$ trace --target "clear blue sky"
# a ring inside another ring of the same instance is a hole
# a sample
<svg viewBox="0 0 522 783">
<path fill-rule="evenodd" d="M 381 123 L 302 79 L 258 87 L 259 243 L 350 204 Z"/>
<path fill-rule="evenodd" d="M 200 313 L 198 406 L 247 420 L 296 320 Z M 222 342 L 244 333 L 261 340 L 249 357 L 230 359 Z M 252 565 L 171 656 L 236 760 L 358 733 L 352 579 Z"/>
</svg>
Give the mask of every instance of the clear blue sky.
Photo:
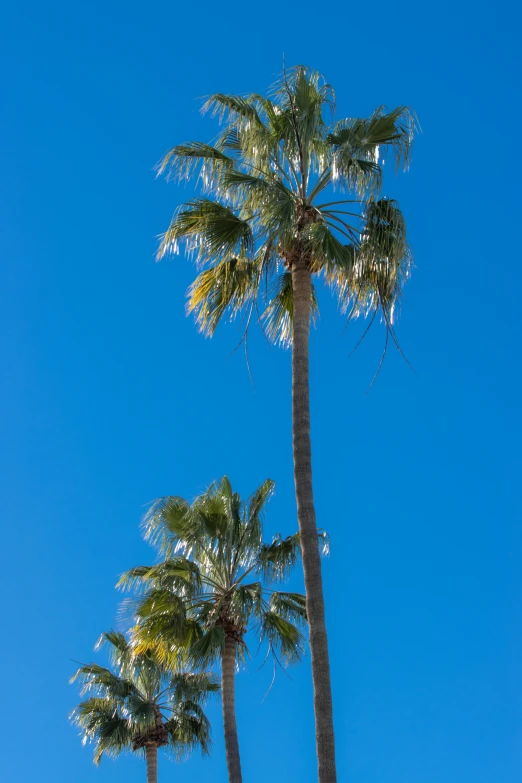
<svg viewBox="0 0 522 783">
<path fill-rule="evenodd" d="M 347 358 L 363 324 L 347 329 L 326 299 L 312 343 L 312 405 L 315 483 L 319 522 L 331 533 L 332 553 L 324 567 L 333 675 L 340 782 L 368 783 L 514 783 L 521 778 L 521 708 L 520 362 L 519 132 L 521 127 L 519 8 L 505 3 L 420 2 L 324 5 L 310 2 L 231 6 L 200 2 L 195 9 L 168 2 L 27 2 L 5 7 L 1 26 L 2 118 L 0 129 L 1 364 L 2 624 L 4 780 L 20 783 L 144 781 L 143 764 L 132 757 L 94 767 L 66 718 L 78 695 L 67 682 L 77 660 L 91 659 L 96 636 L 114 623 L 119 597 L 112 587 L 122 570 L 152 557 L 137 533 L 145 504 L 162 494 L 192 495 L 226 472 L 245 495 L 269 475 L 277 481 L 266 533 L 295 531 L 290 435 L 290 356 L 253 336 L 250 347 L 255 388 L 250 385 L 234 327 L 223 328 L 212 342 L 201 338 L 184 314 L 184 293 L 194 271 L 182 258 L 155 264 L 156 237 L 189 191 L 154 179 L 153 166 L 169 145 L 189 139 L 210 139 L 215 128 L 199 114 L 197 97 L 213 92 L 264 91 L 282 65 L 304 62 L 322 71 L 336 88 L 340 115 L 368 115 L 379 103 L 413 105 L 423 126 L 409 175 L 388 178 L 384 194 L 397 197 L 407 216 L 417 267 L 406 291 L 398 332 L 416 375 L 391 351 L 376 386 L 363 396 L 379 358 L 384 335 L 378 327 L 353 357 Z M 272 672 L 253 661 L 236 682 L 245 781 L 316 781 L 309 665 L 281 677 L 262 705 Z M 212 710 L 215 744 L 212 760 L 160 766 L 161 781 L 227 780 L 218 704 Z"/>
</svg>

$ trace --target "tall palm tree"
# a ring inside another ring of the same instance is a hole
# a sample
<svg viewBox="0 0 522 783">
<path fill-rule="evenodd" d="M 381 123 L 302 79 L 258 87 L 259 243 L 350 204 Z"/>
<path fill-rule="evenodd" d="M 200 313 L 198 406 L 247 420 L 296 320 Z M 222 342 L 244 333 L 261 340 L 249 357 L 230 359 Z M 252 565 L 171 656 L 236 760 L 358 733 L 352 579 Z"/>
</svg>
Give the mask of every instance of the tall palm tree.
<svg viewBox="0 0 522 783">
<path fill-rule="evenodd" d="M 180 497 L 166 497 L 156 502 L 144 519 L 145 537 L 158 547 L 166 558 L 160 565 L 136 567 L 123 575 L 119 584 L 128 587 L 140 586 L 146 592 L 133 606 L 139 623 L 136 628 L 137 650 L 153 648 L 157 655 L 176 656 L 180 649 L 196 667 L 208 666 L 219 660 L 221 664 L 223 717 L 227 763 L 230 783 L 241 783 L 242 775 L 235 712 L 235 670 L 248 652 L 246 639 L 249 629 L 258 642 L 267 642 L 269 651 L 286 663 L 298 661 L 304 638 L 300 629 L 306 618 L 304 595 L 272 590 L 269 585 L 285 577 L 300 555 L 299 533 L 284 539 L 277 535 L 270 544 L 263 543 L 262 513 L 275 484 L 267 479 L 245 503 L 233 490 L 228 478 L 224 477 L 190 503 Z"/>
<path fill-rule="evenodd" d="M 415 124 L 414 114 L 402 105 L 389 113 L 381 106 L 368 118 L 346 118 L 328 124 L 327 111 L 335 106 L 334 90 L 318 73 L 300 65 L 282 76 L 266 97 L 256 94 L 241 96 L 214 94 L 204 106 L 224 124 L 214 144 L 190 142 L 173 147 L 160 162 L 159 172 L 182 180 L 198 173 L 202 194 L 179 208 L 162 239 L 158 256 L 177 251 L 182 240 L 202 270 L 189 290 L 188 310 L 194 313 L 201 331 L 211 336 L 222 317 L 245 312 L 245 336 L 254 315 L 270 340 L 292 345 L 292 400 L 294 473 L 310 635 L 320 783 L 334 783 L 336 778 L 330 673 L 321 572 L 312 484 L 309 395 L 309 328 L 317 310 L 314 282 L 322 278 L 351 317 L 381 313 L 389 336 L 396 342 L 393 324 L 396 303 L 411 265 L 404 218 L 396 201 L 379 197 L 383 157 L 389 151 L 406 168 Z M 334 190 L 346 191 L 335 198 Z"/>
<path fill-rule="evenodd" d="M 91 740 L 95 745 L 94 762 L 98 764 L 104 754 L 115 756 L 126 750 L 145 754 L 147 766 L 147 783 L 157 783 L 157 749 L 166 746 L 179 758 L 198 747 L 207 755 L 210 748 L 210 726 L 202 707 L 208 695 L 220 689 L 213 675 L 205 673 L 170 672 L 150 651 L 136 656 L 123 634 L 111 631 L 102 635 L 97 647 L 105 643 L 109 645 L 114 671 L 94 663 L 80 666 L 70 682 L 81 682 L 81 695 L 92 694 L 72 711 L 71 719 L 80 729 L 84 743 Z"/>
</svg>

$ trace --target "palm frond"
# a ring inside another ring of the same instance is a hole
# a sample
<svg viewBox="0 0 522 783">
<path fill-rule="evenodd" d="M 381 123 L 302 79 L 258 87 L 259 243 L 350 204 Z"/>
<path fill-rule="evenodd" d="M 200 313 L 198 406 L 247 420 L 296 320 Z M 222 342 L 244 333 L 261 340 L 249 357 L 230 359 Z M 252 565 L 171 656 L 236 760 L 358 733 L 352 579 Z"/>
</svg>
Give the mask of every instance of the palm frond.
<svg viewBox="0 0 522 783">
<path fill-rule="evenodd" d="M 312 257 L 312 267 L 315 272 L 324 271 L 327 276 L 335 269 L 343 268 L 348 273 L 353 269 L 354 261 L 354 249 L 353 244 L 343 244 L 335 235 L 324 220 L 308 225 L 304 238 L 304 242 Z M 355 230 L 337 228 L 344 231 L 346 236 L 353 241 L 357 241 Z"/>
<path fill-rule="evenodd" d="M 172 592 L 172 590 L 159 587 L 157 588 L 153 587 L 139 600 L 136 611 L 136 616 L 140 618 L 149 618 L 153 616 L 166 615 L 171 619 L 173 623 L 177 623 L 180 633 L 183 631 L 185 619 L 185 602 L 184 597 Z"/>
<path fill-rule="evenodd" d="M 345 310 L 351 305 L 354 314 L 367 313 L 381 307 L 385 319 L 389 324 L 393 324 L 395 308 L 403 287 L 410 274 L 412 265 L 411 252 L 407 242 L 405 220 L 395 200 L 382 199 L 377 201 L 370 201 L 366 209 L 364 230 L 355 257 L 354 271 L 349 283 L 344 289 L 338 284 L 338 291 L 340 295 L 341 308 Z"/>
<path fill-rule="evenodd" d="M 266 504 L 273 494 L 275 490 L 275 482 L 271 479 L 267 478 L 255 491 L 248 499 L 246 505 L 246 515 L 247 523 L 258 517 L 263 511 Z"/>
<path fill-rule="evenodd" d="M 263 573 L 264 577 L 267 581 L 279 581 L 287 575 L 290 569 L 294 567 L 300 557 L 301 551 L 300 537 L 299 532 L 285 538 L 282 538 L 280 534 L 276 535 L 270 544 L 262 546 L 258 560 L 260 569 Z"/>
<path fill-rule="evenodd" d="M 132 691 L 132 684 L 128 681 L 116 675 L 108 669 L 92 662 L 91 664 L 83 664 L 75 673 L 69 682 L 73 683 L 79 681 L 81 684 L 80 694 L 84 695 L 87 693 L 92 692 L 107 699 L 113 699 L 115 703 L 119 700 L 123 700 L 129 696 Z"/>
<path fill-rule="evenodd" d="M 298 66 L 284 72 L 274 86 L 273 93 L 276 98 L 280 113 L 281 136 L 287 160 L 295 159 L 299 174 L 300 189 L 303 197 L 307 189 L 310 174 L 320 163 L 325 126 L 324 111 L 326 107 L 334 108 L 335 96 L 332 86 L 325 83 L 321 74 L 305 66 Z"/>
<path fill-rule="evenodd" d="M 170 682 L 170 693 L 169 697 L 174 704 L 189 701 L 199 705 L 205 703 L 209 695 L 220 691 L 220 687 L 219 680 L 213 672 L 204 671 L 202 672 L 178 672 L 172 675 Z"/>
<path fill-rule="evenodd" d="M 416 116 L 412 110 L 402 105 L 389 113 L 382 106 L 377 108 L 373 115 L 367 119 L 347 119 L 339 121 L 334 125 L 326 138 L 327 143 L 331 145 L 333 151 L 332 168 L 334 181 L 338 180 L 361 193 L 373 186 L 374 190 L 380 186 L 382 172 L 379 165 L 379 156 L 384 157 L 389 150 L 393 153 L 398 166 L 402 165 L 407 169 L 414 134 L 417 124 Z"/>
<path fill-rule="evenodd" d="M 225 168 L 233 166 L 234 162 L 231 158 L 215 147 L 198 141 L 192 141 L 174 147 L 165 154 L 157 166 L 158 176 L 166 174 L 167 179 L 174 179 L 178 180 L 189 179 L 199 168 L 199 173 L 204 189 L 211 188 L 215 175 L 219 176 Z"/>
<path fill-rule="evenodd" d="M 230 613 L 236 620 L 240 624 L 247 626 L 249 621 L 252 616 L 259 617 L 263 606 L 263 588 L 260 582 L 245 584 L 238 583 L 233 593 L 230 603 Z"/>
<path fill-rule="evenodd" d="M 123 633 L 111 629 L 101 634 L 95 645 L 95 650 L 99 650 L 103 647 L 107 646 L 112 664 L 116 667 L 121 676 L 125 676 L 128 668 L 132 666 L 132 659 L 133 657 L 131 648 L 127 639 Z"/>
<path fill-rule="evenodd" d="M 292 280 L 291 272 L 283 272 L 276 280 L 271 289 L 269 301 L 261 317 L 266 336 L 271 342 L 280 344 L 285 347 L 291 346 L 292 340 L 293 314 L 294 310 Z M 311 294 L 311 311 L 312 323 L 316 323 L 319 313 L 318 304 L 314 285 L 312 283 Z"/>
<path fill-rule="evenodd" d="M 190 201 L 174 216 L 167 232 L 162 236 L 157 258 L 161 258 L 167 254 L 178 252 L 180 240 L 184 241 L 189 252 L 195 255 L 197 263 L 202 264 L 209 262 L 215 263 L 228 257 L 247 254 L 252 250 L 254 243 L 251 226 L 248 220 L 243 220 L 229 207 L 224 204 L 204 198 L 198 198 Z"/>
<path fill-rule="evenodd" d="M 236 95 L 228 95 L 220 93 L 216 93 L 207 98 L 202 108 L 203 113 L 210 112 L 212 117 L 218 117 L 221 122 L 230 116 L 234 120 L 239 118 L 246 121 L 261 124 L 261 120 L 254 105 L 247 98 Z"/>
<path fill-rule="evenodd" d="M 214 625 L 206 631 L 196 641 L 190 648 L 190 657 L 195 668 L 203 668 L 211 666 L 221 659 L 225 641 L 225 633 L 223 627 Z"/>
<path fill-rule="evenodd" d="M 365 144 L 374 146 L 392 150 L 398 166 L 402 164 L 405 169 L 409 166 L 411 147 L 415 131 L 418 127 L 418 121 L 415 113 L 410 107 L 400 106 L 390 112 L 386 112 L 386 107 L 380 106 L 366 123 L 363 138 Z"/>
<path fill-rule="evenodd" d="M 72 722 L 79 727 L 82 738 L 84 744 L 90 742 L 95 744 L 94 763 L 99 764 L 103 755 L 115 757 L 125 750 L 130 750 L 133 737 L 133 732 L 129 720 L 122 715 L 118 708 L 105 699 L 93 697 L 79 704 L 73 711 L 70 717 Z"/>
<path fill-rule="evenodd" d="M 259 279 L 259 267 L 251 261 L 245 258 L 231 257 L 200 273 L 189 289 L 189 296 L 187 311 L 195 314 L 199 330 L 206 335 L 212 336 L 217 326 L 226 314 L 232 319 L 254 300 Z"/>
<path fill-rule="evenodd" d="M 203 711 L 198 704 L 188 701 L 182 705 L 181 709 L 177 709 L 171 718 L 165 723 L 165 727 L 169 733 L 170 746 L 179 761 L 195 748 L 199 747 L 203 755 L 209 755 L 211 746 L 210 724 Z"/>
<path fill-rule="evenodd" d="M 132 722 L 136 732 L 143 732 L 155 725 L 156 713 L 155 706 L 152 701 L 139 695 L 132 694 L 127 700 L 126 705 L 126 710 L 132 718 Z M 158 691 L 159 687 L 154 690 Z M 159 684 L 159 677 L 157 681 Z"/>
<path fill-rule="evenodd" d="M 176 555 L 155 566 L 137 566 L 122 574 L 116 586 L 126 590 L 149 590 L 153 586 L 158 589 L 167 589 L 174 590 L 180 595 L 187 598 L 192 594 L 194 590 L 201 586 L 201 575 L 197 564 L 183 555 Z"/>
<path fill-rule="evenodd" d="M 145 540 L 170 557 L 172 553 L 171 542 L 186 533 L 188 523 L 187 518 L 190 511 L 190 503 L 180 497 L 170 496 L 157 499 L 144 516 L 141 525 Z"/>
<path fill-rule="evenodd" d="M 300 630 L 294 623 L 289 621 L 275 611 L 271 610 L 264 613 L 261 622 L 261 637 L 267 641 L 275 653 L 281 655 L 282 659 L 285 664 L 292 664 L 297 662 L 301 657 L 304 651 L 304 637 Z"/>
<path fill-rule="evenodd" d="M 302 594 L 290 592 L 281 592 L 275 591 L 270 595 L 269 606 L 270 610 L 274 612 L 284 619 L 298 626 L 304 624 L 307 618 L 306 609 L 306 597 Z"/>
<path fill-rule="evenodd" d="M 176 618 L 165 613 L 151 616 L 140 620 L 133 629 L 133 645 L 136 655 L 143 655 L 151 652 L 161 665 L 170 672 L 181 671 L 191 664 L 190 649 L 201 636 L 203 632 L 200 624 L 195 618 L 187 618 L 182 628 Z"/>
</svg>

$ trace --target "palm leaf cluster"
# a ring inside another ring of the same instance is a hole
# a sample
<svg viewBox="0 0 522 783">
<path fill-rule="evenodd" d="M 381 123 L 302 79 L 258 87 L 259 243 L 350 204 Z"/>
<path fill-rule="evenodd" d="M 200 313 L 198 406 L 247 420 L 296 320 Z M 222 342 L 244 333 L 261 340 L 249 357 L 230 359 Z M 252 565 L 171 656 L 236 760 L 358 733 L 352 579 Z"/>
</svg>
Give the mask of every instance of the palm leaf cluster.
<svg viewBox="0 0 522 783">
<path fill-rule="evenodd" d="M 214 94 L 203 107 L 221 122 L 221 130 L 213 144 L 190 142 L 173 147 L 160 162 L 158 172 L 179 180 L 197 178 L 201 195 L 180 207 L 161 241 L 158 257 L 177 251 L 182 241 L 201 271 L 189 290 L 188 310 L 194 313 L 200 330 L 211 336 L 222 317 L 245 313 L 247 327 L 254 313 L 269 340 L 290 343 L 293 308 L 291 269 L 296 258 L 304 256 L 315 280 L 321 277 L 337 298 L 341 311 L 352 316 L 374 314 L 380 310 L 388 328 L 393 333 L 394 309 L 412 264 L 404 219 L 396 200 L 380 197 L 384 159 L 391 156 L 398 166 L 407 167 L 416 120 L 412 111 L 403 105 L 390 112 L 380 106 L 370 117 L 328 121 L 335 107 L 335 93 L 316 71 L 300 66 L 284 74 L 267 97 L 256 94 L 241 96 Z M 317 313 L 317 298 L 312 287 L 312 316 Z"/>
<path fill-rule="evenodd" d="M 150 650 L 137 654 L 123 634 L 115 631 L 102 634 L 97 647 L 109 646 L 112 669 L 94 663 L 82 665 L 71 680 L 81 684 L 81 695 L 88 697 L 76 707 L 71 717 L 82 733 L 84 743 L 91 742 L 95 745 L 94 761 L 98 764 L 104 755 L 116 757 L 124 750 L 141 751 L 148 745 L 167 746 L 178 759 L 198 747 L 207 755 L 210 749 L 210 726 L 202 708 L 208 695 L 219 690 L 219 685 L 214 675 L 206 673 L 173 672 L 166 669 Z"/>
<path fill-rule="evenodd" d="M 181 659 L 198 668 L 214 665 L 222 657 L 226 636 L 235 640 L 238 663 L 248 654 L 247 632 L 251 631 L 258 644 L 266 643 L 269 651 L 283 664 L 297 662 L 303 650 L 304 638 L 302 629 L 306 619 L 305 598 L 299 593 L 275 590 L 272 585 L 284 578 L 297 561 L 300 553 L 299 534 L 286 537 L 276 536 L 271 543 L 263 543 L 262 516 L 266 503 L 273 491 L 274 483 L 267 479 L 246 502 L 233 491 L 229 478 L 225 477 L 191 502 L 179 497 L 167 497 L 156 502 L 144 519 L 145 537 L 160 550 L 165 559 L 157 565 L 135 567 L 122 576 L 118 586 L 138 591 L 138 597 L 130 601 L 137 622 L 134 631 L 138 651 L 152 648 L 157 656 L 175 666 Z M 320 537 L 326 547 L 326 536 Z"/>
</svg>

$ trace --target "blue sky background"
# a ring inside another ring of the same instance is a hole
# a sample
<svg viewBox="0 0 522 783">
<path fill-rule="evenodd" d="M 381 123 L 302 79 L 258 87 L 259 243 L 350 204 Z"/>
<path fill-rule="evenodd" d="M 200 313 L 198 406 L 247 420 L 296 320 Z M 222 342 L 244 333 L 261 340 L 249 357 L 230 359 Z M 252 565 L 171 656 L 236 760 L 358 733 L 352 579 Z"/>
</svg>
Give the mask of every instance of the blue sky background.
<svg viewBox="0 0 522 783">
<path fill-rule="evenodd" d="M 144 764 L 136 759 L 106 760 L 97 770 L 66 720 L 78 694 L 67 682 L 77 660 L 90 660 L 98 633 L 114 624 L 119 597 L 112 587 L 122 570 L 153 557 L 137 532 L 146 503 L 163 494 L 193 495 L 225 472 L 245 495 L 269 475 L 278 483 L 266 524 L 266 534 L 295 531 L 290 428 L 290 355 L 251 335 L 252 389 L 242 353 L 230 354 L 240 335 L 233 326 L 222 328 L 212 342 L 201 338 L 184 314 L 184 296 L 194 270 L 181 258 L 155 264 L 156 235 L 166 228 L 173 209 L 191 192 L 154 179 L 153 164 L 175 142 L 213 137 L 213 124 L 200 116 L 198 97 L 214 92 L 264 91 L 285 62 L 306 62 L 324 73 L 337 89 L 339 115 L 368 115 L 379 103 L 413 105 L 423 125 L 410 174 L 386 180 L 384 194 L 398 198 L 407 216 L 417 267 L 406 291 L 398 333 L 416 374 L 392 350 L 370 395 L 364 395 L 379 359 L 384 333 L 377 327 L 353 357 L 348 357 L 363 324 L 345 325 L 326 298 L 311 348 L 314 472 L 319 523 L 331 534 L 332 554 L 324 566 L 333 677 L 340 781 L 359 783 L 516 783 L 521 772 L 521 708 L 520 362 L 519 138 L 519 8 L 510 3 L 418 3 L 322 6 L 312 2 L 233 6 L 104 1 L 8 4 L 1 14 L 2 99 L 0 200 L 2 409 L 0 475 L 3 517 L 2 620 L 4 779 L 18 783 L 144 781 Z M 316 781 L 310 676 L 307 664 L 282 677 L 262 704 L 272 673 L 254 660 L 237 678 L 239 728 L 246 782 Z M 161 780 L 227 779 L 218 704 L 211 708 L 215 742 L 212 760 L 160 765 Z"/>
</svg>

